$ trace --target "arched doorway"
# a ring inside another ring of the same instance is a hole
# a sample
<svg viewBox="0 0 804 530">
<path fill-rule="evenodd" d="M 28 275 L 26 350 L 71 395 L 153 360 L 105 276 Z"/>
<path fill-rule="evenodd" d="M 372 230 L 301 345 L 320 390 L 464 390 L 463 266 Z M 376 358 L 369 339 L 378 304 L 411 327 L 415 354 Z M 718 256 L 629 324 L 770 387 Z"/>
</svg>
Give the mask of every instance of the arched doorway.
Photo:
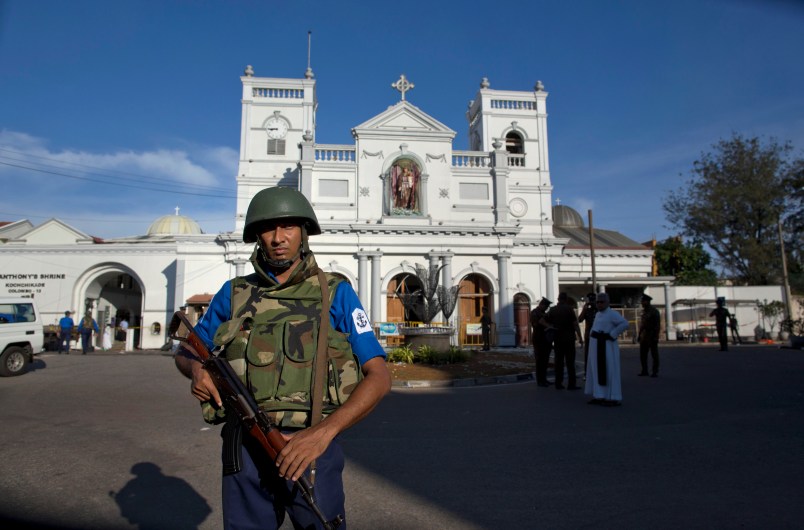
<svg viewBox="0 0 804 530">
<path fill-rule="evenodd" d="M 89 271 L 84 279 L 85 283 L 79 287 L 79 294 L 84 302 L 85 309 L 90 312 L 98 324 L 100 329 L 95 342 L 96 346 L 102 345 L 103 334 L 108 326 L 112 340 L 119 339 L 112 347 L 122 349 L 125 345 L 125 337 L 121 334 L 116 333 L 119 324 L 123 319 L 128 323 L 128 332 L 133 334 L 133 347 L 139 347 L 142 322 L 143 291 L 140 281 L 134 276 L 122 265 L 109 264 L 95 270 Z"/>
<path fill-rule="evenodd" d="M 387 312 L 387 321 L 394 322 L 412 323 L 417 324 L 423 321 L 422 311 L 417 309 L 416 300 L 421 298 L 421 284 L 416 276 L 406 273 L 402 273 L 391 279 L 387 288 L 386 306 Z M 407 298 L 410 303 L 403 303 L 403 298 Z"/>
<path fill-rule="evenodd" d="M 514 297 L 515 347 L 525 347 L 530 345 L 530 316 L 531 306 L 529 297 L 522 293 L 517 293 Z"/>
<path fill-rule="evenodd" d="M 416 276 L 406 273 L 401 273 L 392 278 L 389 282 L 387 287 L 386 304 L 386 321 L 390 323 L 395 323 L 409 325 L 416 325 L 422 321 L 422 315 L 418 313 L 408 303 L 408 308 L 402 301 L 404 297 L 410 297 L 415 299 L 416 295 L 421 289 L 421 284 Z M 404 344 L 404 336 L 397 334 L 395 335 L 390 333 L 384 336 L 387 346 L 398 346 Z"/>
<path fill-rule="evenodd" d="M 497 318 L 493 305 L 492 288 L 490 283 L 484 276 L 477 274 L 470 274 L 461 280 L 459 290 L 458 318 L 459 322 L 459 345 L 464 346 L 482 346 L 482 337 L 479 325 L 483 307 L 487 308 L 492 319 L 496 324 Z M 496 344 L 496 326 L 492 326 L 491 345 Z"/>
</svg>

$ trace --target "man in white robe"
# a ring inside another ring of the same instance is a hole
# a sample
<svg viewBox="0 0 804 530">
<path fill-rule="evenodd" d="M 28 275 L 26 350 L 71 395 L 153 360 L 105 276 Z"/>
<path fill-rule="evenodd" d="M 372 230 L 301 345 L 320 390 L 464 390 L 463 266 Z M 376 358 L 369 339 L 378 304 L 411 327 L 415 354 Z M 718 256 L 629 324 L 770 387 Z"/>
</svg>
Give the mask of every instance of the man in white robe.
<svg viewBox="0 0 804 530">
<path fill-rule="evenodd" d="M 596 299 L 597 312 L 590 335 L 588 362 L 586 374 L 585 393 L 592 396 L 591 404 L 598 404 L 606 406 L 616 406 L 621 404 L 622 396 L 620 362 L 620 354 L 617 337 L 628 328 L 628 321 L 617 312 L 609 308 L 609 298 L 607 293 L 599 293 Z"/>
</svg>

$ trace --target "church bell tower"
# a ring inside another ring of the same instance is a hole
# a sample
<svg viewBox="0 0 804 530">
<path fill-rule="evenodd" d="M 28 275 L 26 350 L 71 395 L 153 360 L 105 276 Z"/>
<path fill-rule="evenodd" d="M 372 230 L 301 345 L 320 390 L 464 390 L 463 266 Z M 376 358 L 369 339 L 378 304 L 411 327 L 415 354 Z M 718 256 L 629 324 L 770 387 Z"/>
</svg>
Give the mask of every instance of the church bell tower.
<svg viewBox="0 0 804 530">
<path fill-rule="evenodd" d="M 241 79 L 243 85 L 240 152 L 237 176 L 237 197 L 236 230 L 242 231 L 248 205 L 254 194 L 266 187 L 280 185 L 298 187 L 299 176 L 300 145 L 306 138 L 314 138 L 317 101 L 312 70 L 308 68 L 303 79 L 264 78 L 255 77 L 253 67 L 248 65 Z"/>
</svg>

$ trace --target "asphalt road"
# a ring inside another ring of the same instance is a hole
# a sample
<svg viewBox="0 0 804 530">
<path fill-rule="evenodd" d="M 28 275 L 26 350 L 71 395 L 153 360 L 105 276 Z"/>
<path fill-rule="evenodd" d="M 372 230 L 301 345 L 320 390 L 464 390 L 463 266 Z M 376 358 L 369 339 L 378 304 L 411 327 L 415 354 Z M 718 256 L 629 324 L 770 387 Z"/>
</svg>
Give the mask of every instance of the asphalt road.
<svg viewBox="0 0 804 530">
<path fill-rule="evenodd" d="M 350 529 L 652 528 L 799 528 L 804 517 L 801 499 L 804 468 L 804 352 L 768 346 L 742 346 L 724 354 L 704 345 L 696 347 L 662 347 L 662 369 L 659 379 L 638 377 L 637 351 L 626 347 L 623 354 L 624 405 L 615 409 L 589 405 L 582 392 L 559 391 L 527 383 L 443 389 L 395 389 L 370 417 L 341 437 L 348 458 L 346 475 L 348 521 Z M 0 525 L 8 529 L 11 520 L 24 520 L 34 527 L 98 529 L 222 529 L 219 494 L 218 427 L 209 428 L 201 421 L 197 403 L 189 394 L 189 383 L 174 369 L 171 357 L 160 354 L 73 355 L 42 354 L 33 372 L 14 378 L 0 378 L 0 411 L 2 454 L 0 467 Z"/>
</svg>

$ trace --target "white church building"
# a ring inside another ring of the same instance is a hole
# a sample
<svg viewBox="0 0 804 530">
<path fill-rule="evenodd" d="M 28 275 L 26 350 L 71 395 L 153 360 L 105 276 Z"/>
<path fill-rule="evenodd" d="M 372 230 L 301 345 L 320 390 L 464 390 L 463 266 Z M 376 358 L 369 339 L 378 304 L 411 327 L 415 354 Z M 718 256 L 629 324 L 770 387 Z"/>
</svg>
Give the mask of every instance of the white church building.
<svg viewBox="0 0 804 530">
<path fill-rule="evenodd" d="M 528 91 L 494 90 L 484 77 L 467 110 L 469 149 L 455 149 L 455 131 L 405 99 L 413 84 L 403 76 L 393 84 L 401 100 L 351 129 L 354 142 L 347 145 L 320 144 L 316 135 L 317 83 L 310 70 L 302 79 L 256 77 L 250 65 L 242 77 L 242 117 L 233 232 L 206 235 L 195 221 L 177 213 L 155 220 L 145 235 L 100 241 L 54 218 L 36 227 L 26 219 L 0 225 L 0 296 L 34 296 L 46 323 L 55 323 L 68 309 L 80 316 L 88 309 L 99 322 L 126 318 L 135 329 L 134 347 L 157 348 L 167 342 L 166 325 L 174 311 L 185 305 L 194 319 L 225 280 L 252 271 L 248 259 L 254 246 L 241 242 L 247 204 L 256 192 L 271 185 L 297 188 L 313 203 L 323 233 L 310 239 L 320 267 L 351 282 L 376 326 L 410 323 L 421 319 L 401 304 L 399 294 L 416 292 L 415 265 L 438 268 L 442 286 L 459 287 L 459 301 L 449 323 L 456 328 L 455 343 L 474 344 L 482 307 L 488 308 L 496 325 L 497 346 L 528 345 L 528 315 L 542 296 L 552 300 L 563 290 L 579 300 L 592 289 L 592 258 L 588 229 L 579 213 L 565 205 L 554 205 L 547 134 L 547 92 L 540 81 Z M 645 288 L 660 290 L 673 279 L 652 276 L 652 249 L 617 232 L 594 229 L 595 278 L 599 289 L 608 291 L 616 304 L 631 305 Z"/>
</svg>

